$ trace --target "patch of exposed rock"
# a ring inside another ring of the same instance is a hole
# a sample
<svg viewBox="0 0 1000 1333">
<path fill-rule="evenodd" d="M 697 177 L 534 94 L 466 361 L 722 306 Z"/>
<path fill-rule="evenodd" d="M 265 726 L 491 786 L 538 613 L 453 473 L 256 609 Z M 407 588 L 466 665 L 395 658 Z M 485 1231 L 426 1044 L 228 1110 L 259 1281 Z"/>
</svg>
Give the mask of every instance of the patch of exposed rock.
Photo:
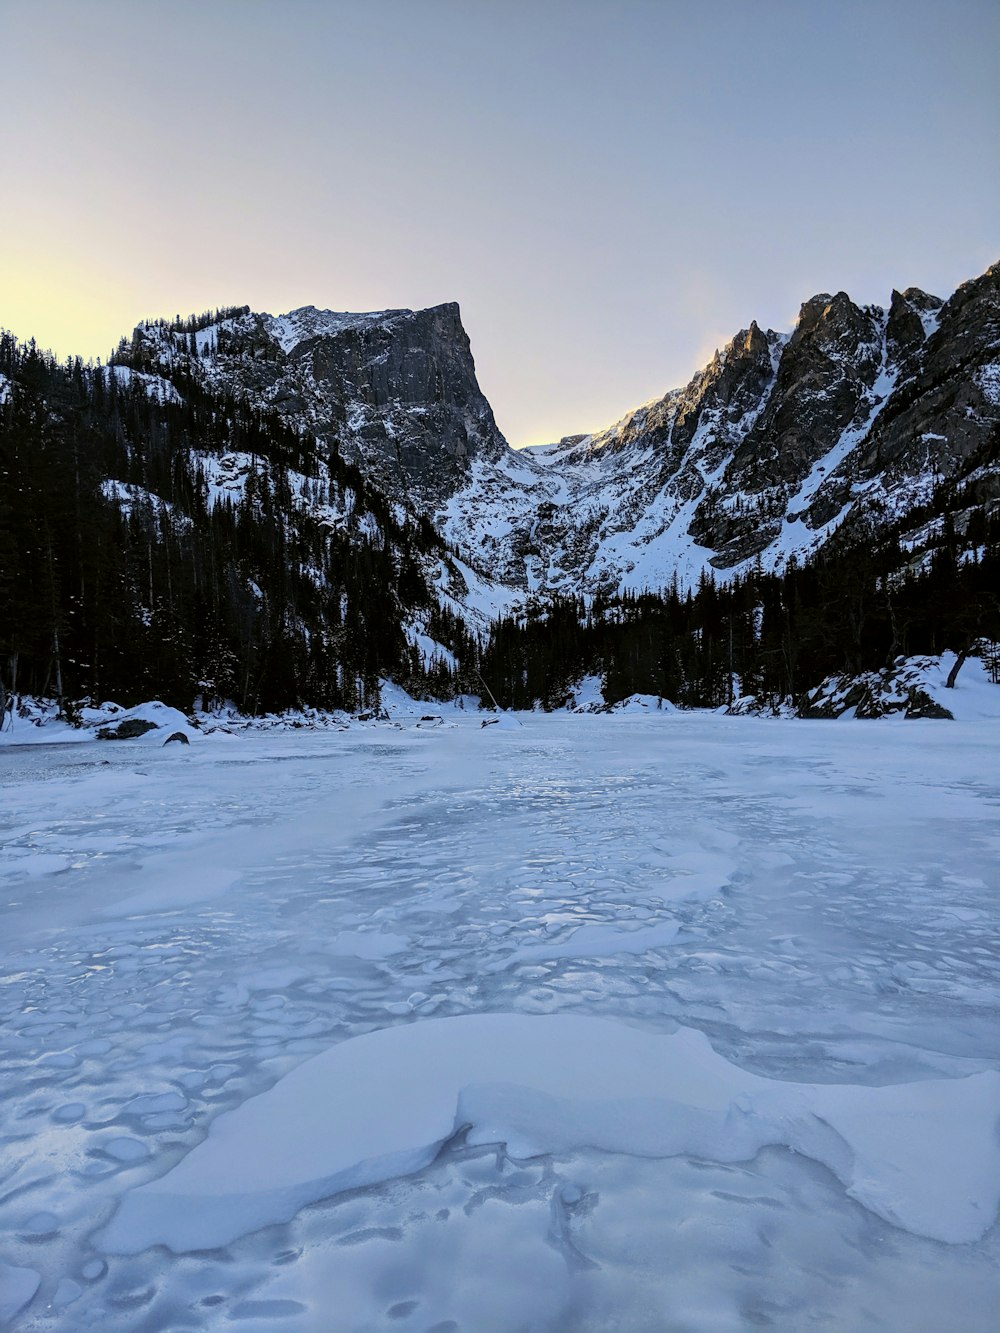
<svg viewBox="0 0 1000 1333">
<path fill-rule="evenodd" d="M 933 698 L 925 687 L 924 671 L 927 665 L 916 658 L 876 672 L 868 672 L 853 676 L 841 675 L 828 677 L 821 685 L 800 700 L 797 712 L 799 717 L 817 719 L 838 718 L 846 715 L 862 719 L 875 719 L 898 714 L 909 719 L 931 718 L 953 720 L 953 714 Z"/>
</svg>

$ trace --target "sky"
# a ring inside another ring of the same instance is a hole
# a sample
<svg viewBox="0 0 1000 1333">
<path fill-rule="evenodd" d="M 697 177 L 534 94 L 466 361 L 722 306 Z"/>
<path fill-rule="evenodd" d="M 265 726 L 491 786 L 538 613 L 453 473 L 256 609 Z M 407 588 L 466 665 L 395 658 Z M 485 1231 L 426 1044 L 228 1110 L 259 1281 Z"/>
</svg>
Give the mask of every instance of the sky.
<svg viewBox="0 0 1000 1333">
<path fill-rule="evenodd" d="M 0 70 L 8 127 L 0 173 L 0 325 L 64 356 L 104 357 L 140 319 L 243 303 L 276 314 L 307 304 L 341 311 L 460 303 L 482 387 L 508 440 L 520 446 L 598 428 L 684 381 L 749 321 L 785 330 L 812 293 L 845 290 L 860 302 L 886 303 L 893 287 L 919 286 L 943 296 L 1000 258 L 1000 3 L 996 0 L 422 0 L 0 0 Z"/>
</svg>

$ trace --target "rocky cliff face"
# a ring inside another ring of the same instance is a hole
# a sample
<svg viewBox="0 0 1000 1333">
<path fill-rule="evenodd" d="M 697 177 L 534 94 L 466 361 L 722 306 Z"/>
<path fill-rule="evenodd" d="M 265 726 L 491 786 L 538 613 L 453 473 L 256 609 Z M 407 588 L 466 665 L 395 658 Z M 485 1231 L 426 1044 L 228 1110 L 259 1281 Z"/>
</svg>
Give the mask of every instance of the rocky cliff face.
<svg viewBox="0 0 1000 1333">
<path fill-rule="evenodd" d="M 857 451 L 856 473 L 861 482 L 880 482 L 885 490 L 897 483 L 936 475 L 948 479 L 967 474 L 974 465 L 996 463 L 1000 412 L 1000 265 L 995 265 L 979 278 L 965 284 L 939 309 L 928 314 L 924 294 L 908 292 L 900 298 L 894 292 L 894 304 L 909 304 L 910 312 L 921 316 L 928 336 L 921 342 L 914 334 L 912 317 L 901 321 L 900 339 L 909 334 L 910 342 L 899 341 L 901 371 L 891 400 Z"/>
<path fill-rule="evenodd" d="M 456 304 L 450 303 L 419 311 L 399 310 L 357 315 L 302 308 L 280 317 L 245 312 L 189 335 L 154 325 L 140 327 L 134 336 L 130 359 L 169 377 L 181 360 L 211 389 L 247 397 L 278 412 L 295 427 L 313 433 L 324 447 L 336 444 L 347 460 L 358 463 L 380 488 L 418 510 L 432 509 L 462 485 L 476 456 L 496 459 L 508 450 L 478 385 L 470 345 Z M 192 336 L 199 354 L 190 356 Z"/>
</svg>

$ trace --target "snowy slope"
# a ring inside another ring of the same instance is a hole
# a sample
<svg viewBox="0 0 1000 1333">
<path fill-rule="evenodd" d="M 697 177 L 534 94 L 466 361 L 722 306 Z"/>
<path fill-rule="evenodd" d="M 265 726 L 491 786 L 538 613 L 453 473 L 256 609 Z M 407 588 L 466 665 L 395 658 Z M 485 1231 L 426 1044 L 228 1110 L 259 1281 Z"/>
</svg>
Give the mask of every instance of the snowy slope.
<svg viewBox="0 0 1000 1333">
<path fill-rule="evenodd" d="M 790 335 L 752 328 L 740 333 L 686 386 L 636 410 L 607 430 L 526 452 L 541 474 L 525 483 L 488 459 L 442 514 L 448 539 L 471 549 L 481 544 L 505 579 L 523 568 L 522 585 L 533 592 L 659 588 L 677 581 L 692 588 L 706 571 L 721 579 L 756 565 L 778 571 L 792 558 L 805 562 L 841 528 L 897 520 L 948 477 L 996 478 L 991 442 L 1000 423 L 1000 269 L 994 268 L 945 304 L 914 289 L 894 296 L 889 308 L 857 307 L 843 294 L 811 298 Z M 932 417 L 937 429 L 920 431 L 912 448 L 913 414 Z M 894 453 L 891 470 L 881 459 Z"/>
</svg>

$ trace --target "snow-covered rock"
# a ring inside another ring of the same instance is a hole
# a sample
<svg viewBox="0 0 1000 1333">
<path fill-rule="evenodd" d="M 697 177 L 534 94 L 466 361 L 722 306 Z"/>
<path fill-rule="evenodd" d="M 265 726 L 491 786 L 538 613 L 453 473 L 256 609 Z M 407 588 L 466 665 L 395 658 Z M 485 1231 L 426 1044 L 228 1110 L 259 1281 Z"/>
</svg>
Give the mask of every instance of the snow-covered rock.
<svg viewBox="0 0 1000 1333">
<path fill-rule="evenodd" d="M 671 701 L 661 696 L 637 693 L 607 706 L 604 711 L 613 712 L 645 714 L 657 713 L 670 714 L 678 711 Z"/>
<path fill-rule="evenodd" d="M 955 653 L 947 652 L 939 656 L 898 658 L 892 667 L 855 676 L 832 676 L 804 697 L 798 715 L 809 718 L 874 718 L 887 717 L 960 719 L 964 721 L 1000 718 L 1000 684 L 995 683 L 982 657 L 972 656 L 966 659 L 952 688 L 947 688 L 947 680 L 956 660 Z"/>
<path fill-rule="evenodd" d="M 189 741 L 199 735 L 198 730 L 191 726 L 187 717 L 177 709 L 156 700 L 143 703 L 130 709 L 119 709 L 112 704 L 114 710 L 107 720 L 94 719 L 89 723 L 98 740 L 137 740 L 144 744 L 164 744 L 168 738 L 179 736 Z M 86 710 L 91 713 L 99 710 Z"/>
<path fill-rule="evenodd" d="M 116 740 L 136 742 L 146 745 L 163 745 L 168 737 L 181 736 L 189 742 L 202 734 L 183 712 L 160 701 L 148 701 L 127 709 L 110 700 L 96 705 L 70 706 L 68 714 L 61 714 L 58 703 L 53 700 L 37 700 L 26 697 L 20 700 L 17 708 L 3 720 L 0 743 L 9 745 L 71 743 L 98 740 Z"/>
</svg>

